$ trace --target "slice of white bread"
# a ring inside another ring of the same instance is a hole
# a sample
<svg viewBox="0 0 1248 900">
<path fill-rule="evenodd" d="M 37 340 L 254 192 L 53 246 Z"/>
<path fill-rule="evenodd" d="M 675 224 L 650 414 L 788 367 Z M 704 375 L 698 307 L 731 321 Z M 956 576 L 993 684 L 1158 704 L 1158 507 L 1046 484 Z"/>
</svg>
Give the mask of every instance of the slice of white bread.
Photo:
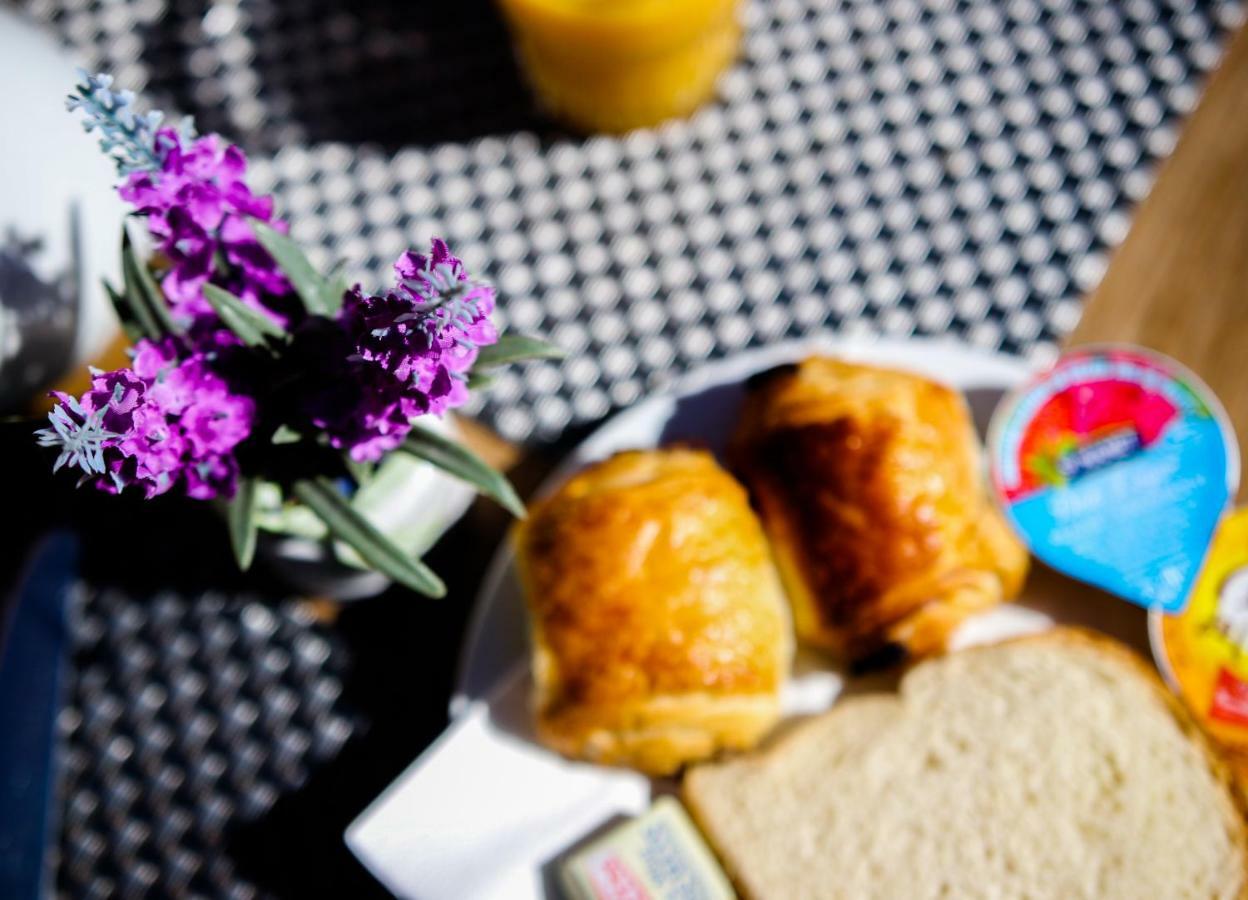
<svg viewBox="0 0 1248 900">
<path fill-rule="evenodd" d="M 1200 898 L 1247 897 L 1248 836 L 1238 799 L 1222 765 L 1153 671 L 1118 642 L 1073 629 L 1058 629 L 1042 635 L 968 650 L 923 663 L 905 673 L 898 693 L 848 697 L 829 712 L 800 725 L 760 753 L 692 769 L 684 781 L 684 800 L 743 895 L 751 900 L 818 898 L 1063 898 Z"/>
</svg>

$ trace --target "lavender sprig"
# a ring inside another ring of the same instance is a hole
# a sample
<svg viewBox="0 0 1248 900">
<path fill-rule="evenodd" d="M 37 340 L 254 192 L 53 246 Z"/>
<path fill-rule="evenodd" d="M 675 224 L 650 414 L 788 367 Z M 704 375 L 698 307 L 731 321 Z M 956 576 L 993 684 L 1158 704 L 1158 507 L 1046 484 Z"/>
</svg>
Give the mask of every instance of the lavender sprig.
<svg viewBox="0 0 1248 900">
<path fill-rule="evenodd" d="M 90 412 L 84 409 L 77 398 L 66 396 L 52 411 L 49 416 L 52 427 L 36 431 L 39 445 L 45 447 L 60 447 L 61 451 L 53 467 L 54 472 L 67 465 L 73 468 L 80 468 L 86 476 L 103 475 L 106 471 L 103 452 L 107 445 L 121 437 L 103 428 L 102 420 L 107 410 L 106 406 Z"/>
<path fill-rule="evenodd" d="M 157 109 L 141 115 L 134 108 L 135 94 L 130 90 L 112 91 L 113 78 L 106 74 L 91 74 L 80 70 L 81 81 L 67 99 L 67 108 L 71 111 L 82 111 L 84 131 L 99 131 L 100 147 L 117 165 L 119 174 L 126 176 L 136 172 L 153 172 L 160 169 L 164 154 L 157 134 L 164 115 Z M 182 121 L 178 131 L 186 138 L 194 133 L 189 117 Z"/>
<path fill-rule="evenodd" d="M 461 280 L 460 271 L 453 265 L 446 263 L 426 263 L 427 267 L 401 279 L 401 286 L 410 292 L 428 308 L 435 307 L 469 292 L 477 285 L 469 280 Z"/>
<path fill-rule="evenodd" d="M 492 298 L 492 290 L 487 284 L 464 278 L 460 263 L 435 262 L 430 259 L 419 271 L 400 280 L 400 287 L 406 290 L 416 305 L 412 311 L 394 318 L 395 324 L 415 323 L 432 339 L 440 338 L 449 331 L 456 345 L 465 349 L 475 349 L 477 345 L 473 339 L 475 335 L 471 326 L 483 316 L 479 303 L 487 297 Z"/>
</svg>

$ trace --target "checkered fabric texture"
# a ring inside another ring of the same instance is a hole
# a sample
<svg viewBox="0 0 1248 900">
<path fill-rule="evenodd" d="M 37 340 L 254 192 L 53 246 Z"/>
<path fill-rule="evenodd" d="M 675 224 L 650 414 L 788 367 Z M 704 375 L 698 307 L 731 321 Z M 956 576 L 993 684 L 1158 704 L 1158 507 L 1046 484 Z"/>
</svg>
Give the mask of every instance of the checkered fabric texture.
<svg viewBox="0 0 1248 900">
<path fill-rule="evenodd" d="M 257 890 L 241 878 L 223 847 L 227 825 L 260 817 L 285 792 L 301 788 L 314 766 L 336 755 L 358 724 L 341 709 L 343 653 L 297 602 L 274 604 L 256 597 L 163 594 L 140 599 L 115 590 L 94 590 L 80 585 L 71 597 L 70 622 L 75 666 L 70 693 L 58 719 L 62 740 L 62 830 L 57 891 L 65 898 L 162 897 L 254 897 Z"/>
<path fill-rule="evenodd" d="M 564 362 L 533 364 L 505 373 L 473 410 L 510 440 L 543 441 L 621 408 L 703 361 L 751 346 L 809 334 L 957 335 L 972 345 L 1047 360 L 1078 318 L 1080 296 L 1095 285 L 1199 90 L 1245 11 L 1233 0 L 759 0 L 747 5 L 743 60 L 723 79 L 721 100 L 686 120 L 621 138 L 568 136 L 540 119 L 520 85 L 504 30 L 485 0 L 424 4 L 371 0 L 25 0 L 24 8 L 58 32 L 89 68 L 108 70 L 164 108 L 195 114 L 202 131 L 219 130 L 250 150 L 256 186 L 273 191 L 296 236 L 322 264 L 345 258 L 369 286 L 389 281 L 388 265 L 404 249 L 444 235 L 472 269 L 497 283 L 506 325 L 553 339 L 570 352 Z M 147 703 L 172 691 L 164 660 L 174 645 L 155 644 L 142 689 L 114 696 L 104 719 L 86 713 L 124 663 L 111 621 L 133 607 L 100 593 L 85 603 L 87 635 L 103 643 L 99 667 L 81 669 L 65 731 L 71 759 L 60 884 L 65 894 L 79 897 L 101 856 L 112 856 L 118 896 L 176 892 L 188 882 L 205 895 L 249 896 L 255 889 L 205 860 L 190 883 L 175 860 L 198 853 L 233 810 L 258 810 L 351 727 L 337 711 L 302 724 L 292 740 L 280 715 L 253 698 L 244 722 L 210 689 L 177 706 L 155 746 L 138 737 Z M 294 665 L 310 627 L 277 612 L 278 626 L 252 635 L 243 612 L 191 606 L 171 617 L 170 631 L 200 639 L 220 628 L 251 636 L 253 657 L 235 659 L 244 687 L 272 653 L 292 660 L 281 679 L 301 703 L 327 689 L 319 668 Z M 132 781 L 119 800 L 92 788 L 146 753 L 169 782 L 209 785 L 171 834 L 153 822 L 147 797 Z M 239 742 L 209 755 L 181 755 L 177 747 L 209 721 L 227 723 Z M 134 870 L 120 855 L 142 847 L 151 865 Z M 142 642 L 152 624 L 143 620 L 125 638 Z M 274 771 L 266 759 L 286 753 L 290 766 Z M 101 845 L 99 827 L 125 841 Z M 240 754 L 265 758 L 238 769 Z"/>
</svg>

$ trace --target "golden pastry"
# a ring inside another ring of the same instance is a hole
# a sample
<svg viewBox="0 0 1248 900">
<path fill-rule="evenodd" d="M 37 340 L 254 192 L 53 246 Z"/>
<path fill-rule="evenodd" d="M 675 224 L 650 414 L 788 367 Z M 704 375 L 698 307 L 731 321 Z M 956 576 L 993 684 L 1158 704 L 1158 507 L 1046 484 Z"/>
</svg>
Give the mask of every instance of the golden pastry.
<svg viewBox="0 0 1248 900">
<path fill-rule="evenodd" d="M 536 716 L 540 740 L 566 755 L 602 763 L 628 765 L 652 774 L 671 773 L 686 762 L 708 758 L 720 749 L 752 746 L 779 717 L 779 692 L 791 664 L 792 642 L 787 608 L 765 537 L 743 488 L 704 451 L 677 449 L 623 452 L 574 476 L 553 495 L 536 503 L 516 533 L 518 568 L 531 615 Z"/>
<path fill-rule="evenodd" d="M 856 660 L 897 645 L 916 656 L 941 651 L 949 635 L 966 616 L 1018 593 L 1028 566 L 1028 555 L 988 498 L 982 476 L 979 446 L 962 394 L 912 374 L 824 358 L 813 358 L 764 373 L 752 380 L 729 455 L 752 492 L 790 598 L 798 638 Z"/>
</svg>

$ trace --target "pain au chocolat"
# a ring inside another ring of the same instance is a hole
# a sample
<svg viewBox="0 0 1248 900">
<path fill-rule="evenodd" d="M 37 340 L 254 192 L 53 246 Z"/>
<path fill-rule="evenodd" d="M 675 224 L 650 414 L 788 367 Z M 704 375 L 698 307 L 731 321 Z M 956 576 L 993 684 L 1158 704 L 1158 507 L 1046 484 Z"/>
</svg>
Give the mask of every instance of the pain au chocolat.
<svg viewBox="0 0 1248 900">
<path fill-rule="evenodd" d="M 587 468 L 533 506 L 516 533 L 517 563 L 531 617 L 537 732 L 543 743 L 571 757 L 665 774 L 724 749 L 751 747 L 779 719 L 779 694 L 789 669 L 793 644 L 788 610 L 763 531 L 742 487 L 708 452 L 683 448 L 623 452 Z"/>
<path fill-rule="evenodd" d="M 979 445 L 963 395 L 947 387 L 911 373 L 817 357 L 756 376 L 751 382 L 728 455 L 750 490 L 771 543 L 791 605 L 798 638 L 854 661 L 899 648 L 917 656 L 940 651 L 963 618 L 1018 593 L 1028 567 L 1028 555 L 986 495 Z"/>
</svg>

